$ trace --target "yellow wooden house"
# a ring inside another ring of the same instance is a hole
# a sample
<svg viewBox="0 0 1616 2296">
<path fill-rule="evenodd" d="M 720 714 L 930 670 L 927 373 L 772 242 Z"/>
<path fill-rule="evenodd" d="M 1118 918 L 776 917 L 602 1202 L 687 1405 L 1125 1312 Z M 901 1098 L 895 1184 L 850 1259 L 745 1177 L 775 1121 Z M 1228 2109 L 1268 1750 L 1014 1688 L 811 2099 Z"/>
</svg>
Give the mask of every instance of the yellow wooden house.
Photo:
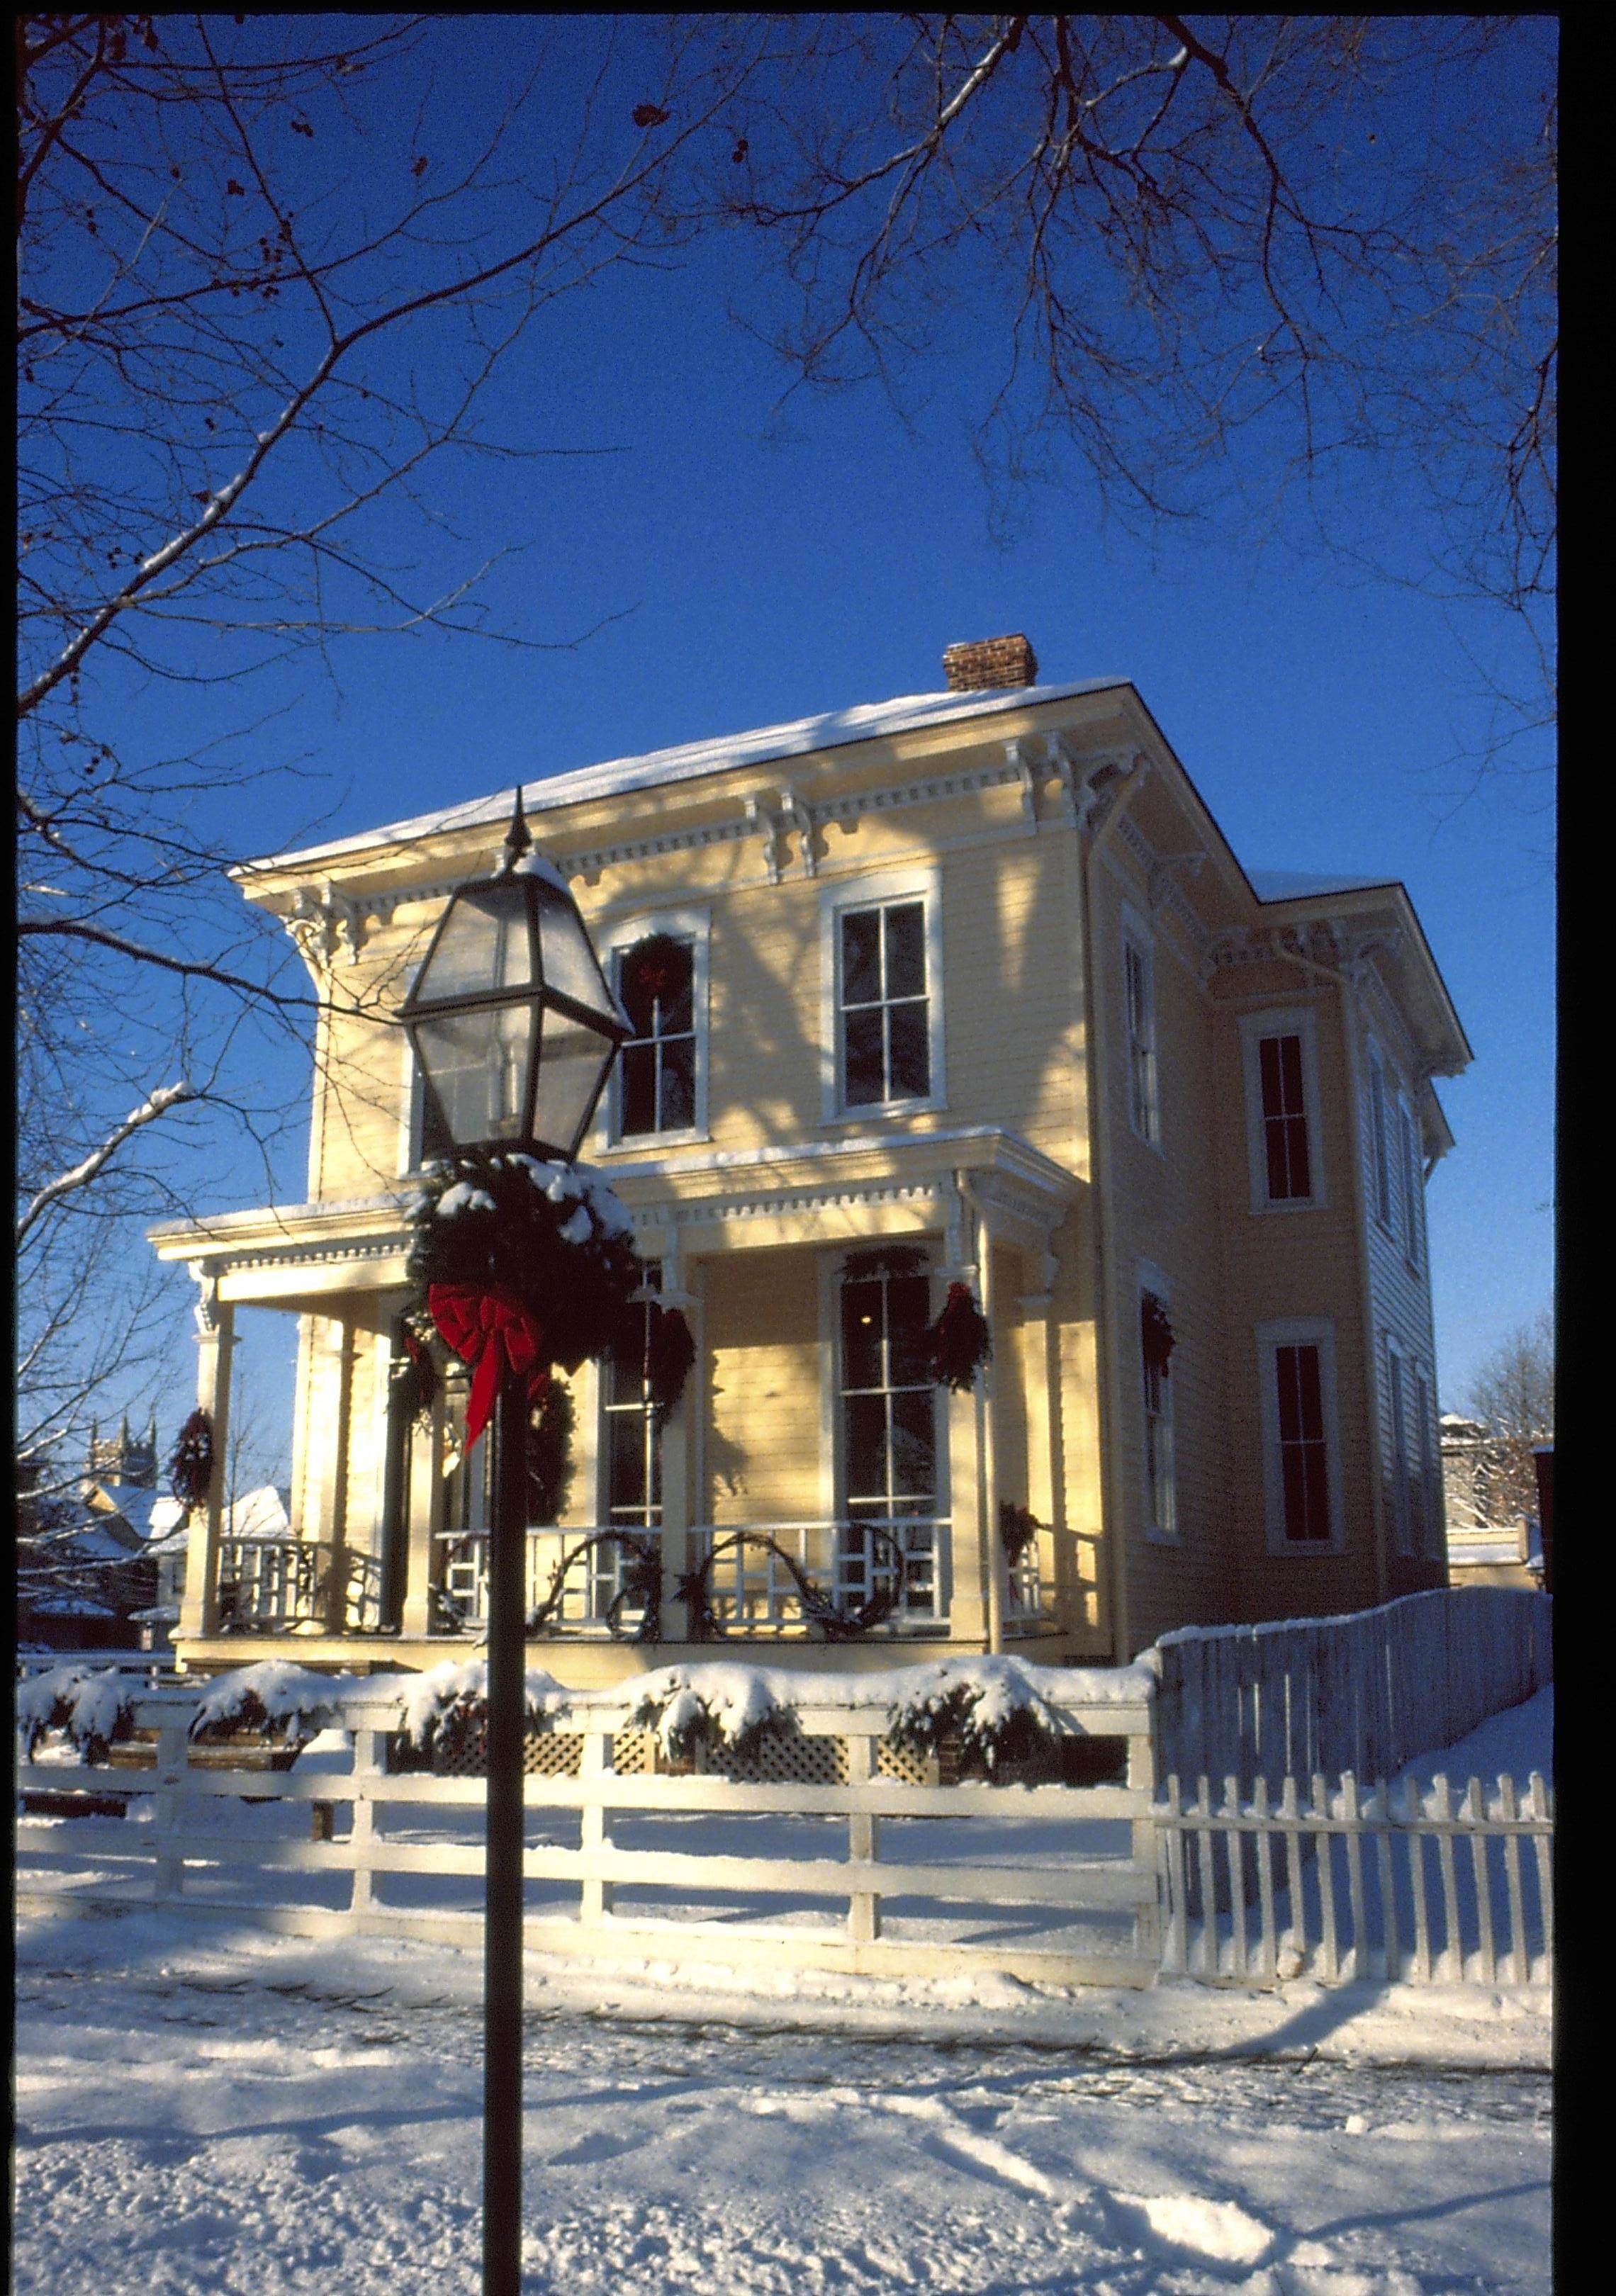
<svg viewBox="0 0 1616 2296">
<path fill-rule="evenodd" d="M 615 985 L 653 935 L 662 960 L 583 1148 L 631 1213 L 653 1306 L 684 1315 L 696 1357 L 679 1403 L 660 1423 L 632 1353 L 574 1376 L 573 1469 L 560 1521 L 529 1530 L 530 1588 L 546 1614 L 531 1660 L 576 1687 L 691 1656 L 868 1669 L 1001 1647 L 1047 1662 L 1122 1661 L 1171 1627 L 1344 1611 L 1446 1581 L 1424 1185 L 1451 1138 L 1431 1080 L 1463 1069 L 1470 1050 L 1407 896 L 1397 882 L 1248 876 L 1130 682 L 1042 684 L 1023 639 L 949 649 L 947 689 L 554 775 L 522 791 L 537 849 L 570 882 Z M 476 1644 L 490 1505 L 484 1442 L 463 1456 L 464 1379 L 445 1376 L 428 1414 L 396 1402 L 411 1180 L 435 1145 L 398 1012 L 452 889 L 493 868 L 513 804 L 510 791 L 240 869 L 242 896 L 285 921 L 320 990 L 307 1202 L 164 1225 L 152 1242 L 196 1279 L 201 1398 L 224 1449 L 234 1315 L 247 1306 L 297 1317 L 299 1355 L 291 1537 L 227 1536 L 218 1503 L 194 1514 L 178 1652 L 193 1667 L 292 1655 L 314 1665 L 422 1667 Z M 988 1315 L 992 1357 L 970 1392 L 932 1385 L 922 1335 L 962 1282 Z M 870 1631 L 827 1644 L 800 1588 L 849 1611 L 882 1583 L 897 1600 Z M 654 1616 L 621 1597 L 648 1550 L 662 1566 Z M 691 1574 L 703 1574 L 710 1639 L 692 1644 Z"/>
</svg>

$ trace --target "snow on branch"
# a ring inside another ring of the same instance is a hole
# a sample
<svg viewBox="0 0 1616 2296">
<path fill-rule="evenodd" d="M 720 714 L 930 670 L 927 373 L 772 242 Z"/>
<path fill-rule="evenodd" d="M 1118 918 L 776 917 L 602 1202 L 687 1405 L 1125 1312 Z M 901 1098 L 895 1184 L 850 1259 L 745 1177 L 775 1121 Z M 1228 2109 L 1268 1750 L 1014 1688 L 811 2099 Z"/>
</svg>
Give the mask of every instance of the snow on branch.
<svg viewBox="0 0 1616 2296">
<path fill-rule="evenodd" d="M 17 1221 L 16 1241 L 20 1243 L 46 1210 L 53 1202 L 88 1185 L 113 1157 L 120 1146 L 143 1128 L 160 1118 L 174 1106 L 200 1097 L 193 1087 L 183 1078 L 175 1084 L 157 1088 L 136 1108 L 80 1163 L 50 1181 L 36 1193 Z"/>
</svg>

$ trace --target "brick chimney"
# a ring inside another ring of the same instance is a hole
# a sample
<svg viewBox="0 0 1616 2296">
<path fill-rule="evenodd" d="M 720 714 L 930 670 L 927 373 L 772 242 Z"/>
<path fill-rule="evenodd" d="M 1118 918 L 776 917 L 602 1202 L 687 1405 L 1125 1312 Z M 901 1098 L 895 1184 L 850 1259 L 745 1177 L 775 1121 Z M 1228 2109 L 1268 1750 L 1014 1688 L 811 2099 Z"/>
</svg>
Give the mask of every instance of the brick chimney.
<svg viewBox="0 0 1616 2296">
<path fill-rule="evenodd" d="M 957 693 L 1031 685 L 1038 681 L 1038 661 L 1026 636 L 1016 634 L 980 641 L 951 644 L 944 650 L 943 661 L 948 691 Z"/>
</svg>

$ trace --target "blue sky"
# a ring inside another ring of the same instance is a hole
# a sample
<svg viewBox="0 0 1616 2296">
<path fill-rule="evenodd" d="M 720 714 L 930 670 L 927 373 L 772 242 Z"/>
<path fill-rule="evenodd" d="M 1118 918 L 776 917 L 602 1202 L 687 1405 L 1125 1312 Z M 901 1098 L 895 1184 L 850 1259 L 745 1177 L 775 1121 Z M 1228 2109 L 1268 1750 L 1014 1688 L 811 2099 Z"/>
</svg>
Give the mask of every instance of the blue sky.
<svg viewBox="0 0 1616 2296">
<path fill-rule="evenodd" d="M 941 649 L 954 640 L 1024 629 L 1051 681 L 1121 673 L 1134 681 L 1246 865 L 1403 879 L 1476 1052 L 1472 1071 L 1439 1087 L 1458 1142 L 1431 1185 L 1430 1219 L 1442 1403 L 1458 1402 L 1478 1357 L 1552 1296 L 1554 916 L 1547 773 L 1466 789 L 1487 716 L 1473 661 L 1509 673 L 1500 633 L 1424 598 L 1276 546 L 1261 554 L 1214 530 L 1152 546 L 1108 523 L 1084 482 L 1033 496 L 1008 541 L 996 540 L 967 421 L 994 378 L 990 345 L 964 343 L 927 373 L 929 401 L 906 426 L 873 388 L 778 407 L 785 373 L 725 316 L 735 277 L 723 242 L 662 268 L 619 272 L 540 319 L 505 373 L 488 427 L 513 446 L 611 450 L 577 459 L 506 460 L 467 468 L 455 488 L 455 521 L 475 553 L 520 544 L 489 578 L 495 617 L 529 639 L 559 644 L 617 615 L 575 651 L 513 651 L 471 638 L 349 639 L 333 656 L 339 685 L 316 678 L 268 738 L 316 770 L 329 836 L 596 760 L 941 685 Z M 240 1365 L 274 1427 L 290 1424 L 289 1319 L 247 1316 Z M 285 842 L 284 801 L 255 816 L 250 788 L 236 832 L 245 851 Z M 302 1150 L 287 1150 L 282 1193 L 302 1194 Z M 242 1201 L 263 1192 L 244 1165 Z"/>
</svg>

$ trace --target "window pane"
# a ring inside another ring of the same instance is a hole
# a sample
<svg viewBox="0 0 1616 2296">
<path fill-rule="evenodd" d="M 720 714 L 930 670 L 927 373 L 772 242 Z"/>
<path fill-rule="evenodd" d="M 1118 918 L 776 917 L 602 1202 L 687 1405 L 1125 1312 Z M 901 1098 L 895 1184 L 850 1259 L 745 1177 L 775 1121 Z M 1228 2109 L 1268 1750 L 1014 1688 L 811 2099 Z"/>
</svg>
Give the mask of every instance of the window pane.
<svg viewBox="0 0 1616 2296">
<path fill-rule="evenodd" d="M 660 1129 L 672 1131 L 688 1128 L 694 1124 L 693 1072 L 694 1069 L 694 1041 L 693 1036 L 674 1038 L 660 1046 L 661 1073 Z"/>
<path fill-rule="evenodd" d="M 846 1402 L 847 1477 L 849 1499 L 884 1496 L 886 1490 L 886 1406 L 882 1396 L 849 1396 Z"/>
<path fill-rule="evenodd" d="M 930 1321 L 930 1282 L 925 1275 L 890 1279 L 888 1289 L 890 1381 L 894 1387 L 912 1386 L 931 1388 L 930 1348 L 926 1337 Z"/>
<path fill-rule="evenodd" d="M 930 1090 L 927 1007 L 923 1003 L 891 1006 L 890 1013 L 890 1080 L 887 1098 L 923 1097 Z"/>
<path fill-rule="evenodd" d="M 626 1046 L 621 1053 L 621 1130 L 625 1136 L 653 1131 L 656 1128 L 655 1080 L 655 1047 L 649 1043 Z"/>
<path fill-rule="evenodd" d="M 890 999 L 924 996 L 926 987 L 924 953 L 923 906 L 917 902 L 890 908 L 884 912 L 886 954 L 885 996 Z"/>
<path fill-rule="evenodd" d="M 1284 1112 L 1280 1068 L 1279 1047 L 1281 1040 L 1276 1037 L 1262 1037 L 1259 1045 L 1262 1112 L 1266 1119 L 1277 1118 Z"/>
<path fill-rule="evenodd" d="M 645 1423 L 642 1412 L 612 1412 L 608 1418 L 610 1447 L 610 1505 L 613 1513 L 619 1510 L 643 1509 L 647 1499 L 645 1469 Z"/>
<path fill-rule="evenodd" d="M 455 997 L 531 983 L 531 958 L 525 897 L 519 886 L 458 894 L 416 987 L 416 995 L 430 999 Z"/>
<path fill-rule="evenodd" d="M 568 1153 L 572 1152 L 595 1102 L 596 1090 L 609 1067 L 613 1049 L 611 1040 L 551 1011 L 545 1012 L 535 1120 L 536 1137 Z"/>
<path fill-rule="evenodd" d="M 919 1502 L 929 1502 L 935 1484 L 935 1414 L 931 1390 L 899 1391 L 891 1398 L 891 1489 L 894 1496 L 916 1502 L 915 1511 L 924 1511 Z"/>
<path fill-rule="evenodd" d="M 848 1105 L 871 1104 L 885 1099 L 882 1056 L 882 1015 L 879 1006 L 865 1012 L 849 1013 L 845 1018 L 845 1052 L 846 1068 L 844 1096 Z"/>
<path fill-rule="evenodd" d="M 842 1001 L 844 1004 L 870 1004 L 878 1001 L 881 994 L 879 952 L 880 911 L 871 910 L 844 914 L 841 920 L 842 976 Z"/>
<path fill-rule="evenodd" d="M 882 1385 L 882 1285 L 879 1280 L 844 1284 L 842 1294 L 843 1343 L 843 1383 L 847 1389 L 873 1389 Z"/>
<path fill-rule="evenodd" d="M 1305 1119 L 1300 1115 L 1285 1119 L 1283 1128 L 1285 1137 L 1290 1197 L 1298 1199 L 1309 1197 L 1311 1193 L 1309 1158 Z"/>
</svg>

